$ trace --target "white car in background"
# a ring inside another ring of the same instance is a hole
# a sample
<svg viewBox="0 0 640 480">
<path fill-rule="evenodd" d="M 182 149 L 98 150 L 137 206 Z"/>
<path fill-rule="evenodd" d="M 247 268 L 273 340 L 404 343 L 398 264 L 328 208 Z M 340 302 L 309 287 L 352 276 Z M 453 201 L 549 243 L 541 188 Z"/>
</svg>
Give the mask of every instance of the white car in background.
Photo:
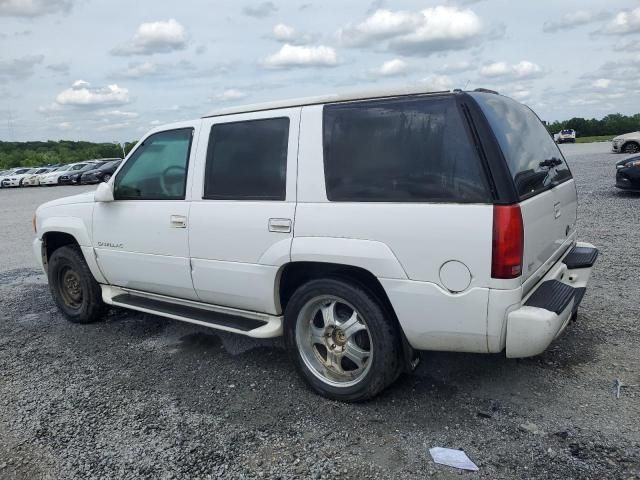
<svg viewBox="0 0 640 480">
<path fill-rule="evenodd" d="M 20 168 L 15 170 L 8 175 L 2 178 L 0 181 L 3 188 L 14 187 L 18 187 L 22 184 L 20 183 L 26 175 L 34 173 L 38 169 L 32 168 Z"/>
<path fill-rule="evenodd" d="M 60 167 L 54 171 L 47 174 L 42 175 L 39 180 L 39 185 L 49 186 L 54 185 L 58 185 L 59 181 L 59 177 L 67 173 L 71 173 L 84 167 L 89 162 L 81 162 L 79 163 L 65 165 Z"/>
<path fill-rule="evenodd" d="M 640 152 L 640 131 L 625 134 L 615 137 L 612 141 L 612 151 L 615 153 L 636 153 Z"/>
<path fill-rule="evenodd" d="M 40 180 L 41 176 L 45 174 L 50 173 L 57 169 L 59 167 L 43 167 L 35 169 L 35 172 L 25 174 L 22 180 L 21 186 L 37 186 L 40 184 Z"/>
<path fill-rule="evenodd" d="M 562 129 L 556 136 L 556 142 L 560 144 L 565 143 L 575 143 L 576 141 L 576 131 L 572 129 Z"/>
</svg>

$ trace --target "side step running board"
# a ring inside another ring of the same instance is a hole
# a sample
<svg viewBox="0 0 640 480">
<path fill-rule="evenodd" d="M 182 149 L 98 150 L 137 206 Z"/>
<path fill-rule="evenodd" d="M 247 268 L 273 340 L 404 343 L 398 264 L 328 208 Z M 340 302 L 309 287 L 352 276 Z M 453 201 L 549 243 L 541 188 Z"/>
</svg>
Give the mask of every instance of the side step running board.
<svg viewBox="0 0 640 480">
<path fill-rule="evenodd" d="M 106 285 L 102 285 L 104 301 L 109 304 L 147 313 L 155 314 L 161 316 L 256 338 L 268 338 L 280 336 L 282 332 L 282 317 L 222 307 L 157 295 L 134 291 Z"/>
<path fill-rule="evenodd" d="M 582 268 L 589 268 L 593 266 L 598 256 L 599 252 L 597 248 L 578 246 L 574 246 L 571 251 L 567 254 L 563 260 L 563 262 L 570 270 Z"/>
</svg>

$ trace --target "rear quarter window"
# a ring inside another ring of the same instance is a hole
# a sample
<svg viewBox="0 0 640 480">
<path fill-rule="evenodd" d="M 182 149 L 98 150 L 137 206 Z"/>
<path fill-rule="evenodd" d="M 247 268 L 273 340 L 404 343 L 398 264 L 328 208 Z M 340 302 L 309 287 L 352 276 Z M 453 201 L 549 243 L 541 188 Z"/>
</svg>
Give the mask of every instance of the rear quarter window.
<svg viewBox="0 0 640 480">
<path fill-rule="evenodd" d="M 440 202 L 491 203 L 491 198 L 483 168 L 463 122 L 455 99 L 451 96 L 393 99 L 328 105 L 324 107 L 323 122 L 324 163 L 327 198 L 332 201 L 375 202 Z"/>
<path fill-rule="evenodd" d="M 486 93 L 472 93 L 471 96 L 476 100 L 492 128 L 512 176 L 519 199 L 522 200 L 538 194 L 572 178 L 569 168 L 560 150 L 538 117 L 530 108 L 507 97 Z"/>
</svg>

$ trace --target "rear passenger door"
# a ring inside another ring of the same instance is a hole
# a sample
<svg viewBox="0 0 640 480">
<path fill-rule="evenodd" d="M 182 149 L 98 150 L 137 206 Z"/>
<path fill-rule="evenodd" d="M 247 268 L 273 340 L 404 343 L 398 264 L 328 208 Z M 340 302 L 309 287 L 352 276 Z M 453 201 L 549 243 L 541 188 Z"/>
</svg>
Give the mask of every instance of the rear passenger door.
<svg viewBox="0 0 640 480">
<path fill-rule="evenodd" d="M 193 285 L 201 301 L 213 304 L 274 314 L 280 314 L 274 286 L 279 268 L 289 261 L 296 201 L 296 182 L 300 107 L 266 112 L 219 116 L 204 119 L 198 149 L 197 178 L 202 180 L 193 184 L 189 239 Z"/>
</svg>

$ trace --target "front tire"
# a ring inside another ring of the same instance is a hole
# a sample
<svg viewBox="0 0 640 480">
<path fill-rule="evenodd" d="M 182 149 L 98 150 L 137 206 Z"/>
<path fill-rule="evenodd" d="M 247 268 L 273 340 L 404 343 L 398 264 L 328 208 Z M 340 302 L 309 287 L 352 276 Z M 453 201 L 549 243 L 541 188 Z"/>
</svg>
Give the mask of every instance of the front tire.
<svg viewBox="0 0 640 480">
<path fill-rule="evenodd" d="M 105 305 L 102 300 L 101 288 L 92 275 L 81 252 L 78 247 L 70 246 L 64 246 L 57 249 L 52 253 L 48 263 L 48 278 L 50 290 L 55 303 L 69 321 L 76 323 L 91 323 L 101 319 L 105 310 Z"/>
<path fill-rule="evenodd" d="M 632 153 L 636 153 L 640 151 L 640 144 L 639 144 L 635 142 L 629 142 L 624 145 L 622 149 L 623 153 L 632 154 Z"/>
<path fill-rule="evenodd" d="M 320 394 L 331 399 L 350 402 L 362 401 L 372 398 L 393 382 L 401 372 L 402 347 L 398 328 L 387 310 L 366 290 L 355 284 L 336 279 L 320 279 L 311 281 L 298 288 L 287 304 L 284 319 L 284 333 L 287 349 L 298 371 L 307 383 Z"/>
</svg>

